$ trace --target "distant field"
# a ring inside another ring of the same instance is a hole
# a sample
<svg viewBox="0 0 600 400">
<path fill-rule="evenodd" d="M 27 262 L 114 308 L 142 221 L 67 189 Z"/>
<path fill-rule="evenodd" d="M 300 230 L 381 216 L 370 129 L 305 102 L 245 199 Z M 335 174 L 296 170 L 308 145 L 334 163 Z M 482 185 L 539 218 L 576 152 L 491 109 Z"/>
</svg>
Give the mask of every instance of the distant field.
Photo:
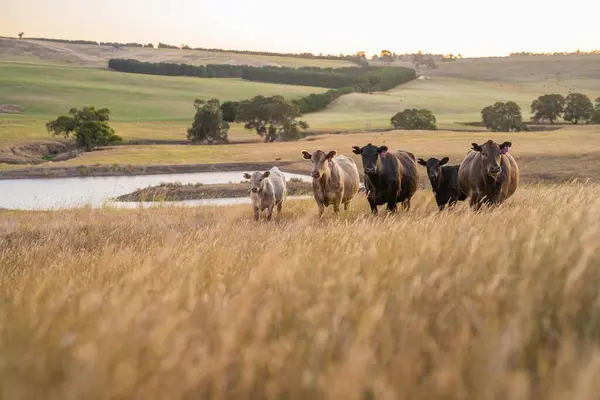
<svg viewBox="0 0 600 400">
<path fill-rule="evenodd" d="M 382 133 L 367 133 L 317 136 L 296 142 L 262 143 L 253 143 L 230 145 L 199 146 L 163 145 L 121 146 L 84 154 L 77 158 L 65 162 L 44 164 L 32 168 L 43 168 L 47 166 L 109 165 L 188 164 L 246 162 L 258 162 L 297 161 L 290 167 L 307 173 L 311 164 L 300 157 L 301 150 L 334 149 L 340 153 L 351 157 L 360 165 L 360 158 L 351 153 L 352 146 L 370 143 L 378 145 L 384 144 L 393 149 L 400 148 L 410 151 L 421 158 L 449 156 L 452 163 L 459 163 L 470 148 L 473 141 L 481 143 L 491 138 L 499 142 L 509 140 L 514 144 L 510 150 L 522 167 L 523 176 L 532 180 L 565 180 L 571 177 L 590 178 L 600 182 L 600 170 L 596 167 L 600 161 L 600 126 L 585 126 L 549 132 L 505 133 L 475 132 L 408 132 L 397 131 Z"/>
<path fill-rule="evenodd" d="M 560 57 L 554 58 L 525 60 L 517 59 L 473 60 L 464 60 L 451 63 L 439 63 L 439 68 L 435 70 L 421 68 L 419 72 L 424 78 L 406 84 L 384 93 L 364 94 L 355 93 L 341 97 L 334 102 L 325 110 L 307 117 L 311 125 L 323 129 L 361 129 L 389 127 L 391 116 L 405 108 L 426 108 L 432 110 L 437 119 L 439 128 L 464 128 L 463 122 L 479 121 L 481 108 L 498 101 L 515 101 L 521 106 L 524 119 L 529 120 L 531 102 L 541 95 L 549 93 L 559 93 L 566 96 L 571 91 L 587 94 L 592 100 L 600 96 L 600 56 L 586 56 L 565 59 Z M 404 63 L 398 65 L 411 66 Z"/>
<path fill-rule="evenodd" d="M 157 62 L 183 63 L 196 65 L 215 64 L 242 64 L 258 66 L 272 65 L 276 66 L 299 67 L 306 66 L 331 67 L 356 66 L 356 64 L 340 60 L 326 60 L 271 56 L 260 56 L 232 53 L 182 50 L 174 49 L 121 48 L 117 49 L 110 46 L 102 46 L 58 43 L 25 39 L 21 40 L 0 38 L 0 59 L 4 61 L 22 61 L 35 63 L 56 64 L 68 64 L 93 67 L 106 67 L 109 58 L 130 58 L 142 61 Z"/>
</svg>

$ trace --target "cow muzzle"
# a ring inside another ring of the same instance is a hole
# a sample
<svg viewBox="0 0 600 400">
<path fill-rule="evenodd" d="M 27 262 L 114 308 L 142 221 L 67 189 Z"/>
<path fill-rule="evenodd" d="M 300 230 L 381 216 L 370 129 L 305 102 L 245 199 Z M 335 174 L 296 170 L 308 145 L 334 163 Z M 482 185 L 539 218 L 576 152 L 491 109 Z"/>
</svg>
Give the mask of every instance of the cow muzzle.
<svg viewBox="0 0 600 400">
<path fill-rule="evenodd" d="M 365 168 L 365 173 L 369 175 L 372 175 L 376 173 L 376 168 Z"/>
<path fill-rule="evenodd" d="M 258 191 L 258 188 L 253 187 L 251 190 L 252 193 L 258 193 L 259 189 Z"/>
<path fill-rule="evenodd" d="M 311 176 L 316 179 L 318 179 L 320 176 L 320 172 L 318 171 L 312 171 Z"/>
<path fill-rule="evenodd" d="M 497 166 L 493 166 L 488 169 L 488 175 L 492 176 L 493 177 L 497 177 L 501 172 L 501 167 Z"/>
</svg>

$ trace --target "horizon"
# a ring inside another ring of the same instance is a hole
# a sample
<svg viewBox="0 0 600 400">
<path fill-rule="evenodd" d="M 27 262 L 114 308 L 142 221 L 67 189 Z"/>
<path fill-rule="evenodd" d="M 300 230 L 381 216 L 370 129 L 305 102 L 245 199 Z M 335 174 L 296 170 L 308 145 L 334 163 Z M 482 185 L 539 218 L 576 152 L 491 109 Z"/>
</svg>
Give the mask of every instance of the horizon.
<svg viewBox="0 0 600 400">
<path fill-rule="evenodd" d="M 537 1 L 524 4 L 516 0 L 506 0 L 506 7 L 494 11 L 494 18 L 490 21 L 489 14 L 474 0 L 464 0 L 451 4 L 436 0 L 429 4 L 436 12 L 426 16 L 422 6 L 415 4 L 400 4 L 379 0 L 370 3 L 370 8 L 378 11 L 383 7 L 390 9 L 385 15 L 399 15 L 399 19 L 385 20 L 367 19 L 363 9 L 334 0 L 327 3 L 309 0 L 299 8 L 295 8 L 291 22 L 289 10 L 274 0 L 259 0 L 252 4 L 231 0 L 222 0 L 217 4 L 199 4 L 181 0 L 149 0 L 144 2 L 133 0 L 126 4 L 113 0 L 108 0 L 99 7 L 94 8 L 67 0 L 59 0 L 43 3 L 39 0 L 24 0 L 8 3 L 0 16 L 0 36 L 16 37 L 20 31 L 29 37 L 106 42 L 166 43 L 171 45 L 244 51 L 259 51 L 280 53 L 351 54 L 364 51 L 369 58 L 384 49 L 400 54 L 411 54 L 419 51 L 432 54 L 462 54 L 464 58 L 483 57 L 501 57 L 520 52 L 548 53 L 598 50 L 594 37 L 593 5 L 590 0 L 576 0 L 570 5 L 576 9 L 591 9 L 574 20 L 564 19 L 562 14 L 558 13 L 538 18 L 527 18 L 539 12 Z M 510 23 L 514 20 L 521 22 L 524 16 L 525 25 Z M 62 19 L 68 19 L 68 23 L 56 23 Z M 411 17 L 420 13 L 425 18 Z M 510 21 L 500 25 L 495 21 Z M 545 33 L 540 40 L 540 31 Z"/>
</svg>

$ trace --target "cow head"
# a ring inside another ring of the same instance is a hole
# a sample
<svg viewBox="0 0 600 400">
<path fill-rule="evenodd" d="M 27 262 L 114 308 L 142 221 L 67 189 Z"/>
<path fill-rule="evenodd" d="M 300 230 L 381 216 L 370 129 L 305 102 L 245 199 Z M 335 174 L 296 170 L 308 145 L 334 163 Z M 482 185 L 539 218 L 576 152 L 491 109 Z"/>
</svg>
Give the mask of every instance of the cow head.
<svg viewBox="0 0 600 400">
<path fill-rule="evenodd" d="M 267 171 L 263 173 L 259 172 L 254 172 L 253 174 L 245 173 L 243 175 L 244 178 L 251 181 L 251 193 L 257 193 L 261 192 L 264 186 L 264 179 L 269 177 L 270 173 L 271 172 Z"/>
<path fill-rule="evenodd" d="M 501 156 L 506 153 L 507 148 L 512 146 L 512 142 L 504 142 L 499 144 L 491 140 L 489 140 L 482 145 L 476 143 L 472 143 L 472 150 L 479 152 L 482 157 L 483 167 L 486 174 L 495 179 L 502 173 L 501 163 Z"/>
<path fill-rule="evenodd" d="M 368 175 L 372 175 L 376 173 L 379 156 L 385 157 L 385 154 L 388 150 L 387 146 L 382 146 L 378 147 L 373 145 L 370 143 L 363 147 L 354 146 L 352 151 L 356 154 L 361 155 L 364 173 Z"/>
<path fill-rule="evenodd" d="M 311 154 L 306 151 L 302 151 L 303 158 L 311 161 L 313 165 L 311 176 L 315 179 L 317 179 L 324 175 L 326 168 L 327 168 L 326 163 L 330 160 L 337 154 L 337 150 L 332 150 L 326 153 L 318 149 Z"/>
<path fill-rule="evenodd" d="M 438 186 L 439 181 L 441 174 L 441 167 L 449 162 L 449 157 L 443 157 L 440 161 L 436 158 L 430 158 L 426 161 L 421 158 L 417 159 L 419 164 L 426 167 L 428 176 L 431 184 L 434 189 Z"/>
</svg>

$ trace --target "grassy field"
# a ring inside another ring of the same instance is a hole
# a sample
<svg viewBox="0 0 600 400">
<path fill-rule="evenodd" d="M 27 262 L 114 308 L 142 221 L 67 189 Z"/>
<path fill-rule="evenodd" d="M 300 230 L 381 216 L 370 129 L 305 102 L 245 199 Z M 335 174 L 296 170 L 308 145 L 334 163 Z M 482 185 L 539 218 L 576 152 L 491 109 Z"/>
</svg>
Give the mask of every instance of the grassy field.
<svg viewBox="0 0 600 400">
<path fill-rule="evenodd" d="M 379 145 L 385 144 L 392 149 L 401 148 L 412 152 L 418 157 L 427 158 L 449 156 L 452 163 L 459 163 L 470 148 L 472 142 L 482 143 L 491 138 L 499 142 L 507 140 L 512 141 L 511 153 L 515 156 L 521 167 L 523 175 L 528 179 L 564 180 L 571 177 L 590 178 L 600 182 L 600 172 L 597 167 L 600 157 L 600 126 L 583 126 L 548 132 L 506 133 L 441 131 L 437 132 L 410 132 L 396 131 L 381 133 L 367 133 L 336 135 L 322 135 L 295 142 L 253 143 L 230 145 L 198 146 L 163 145 L 121 146 L 84 154 L 77 158 L 64 162 L 48 164 L 54 166 L 67 166 L 109 164 L 118 164 L 122 165 L 220 163 L 270 161 L 275 164 L 278 160 L 285 161 L 298 161 L 291 167 L 297 170 L 308 172 L 311 164 L 301 158 L 301 150 L 336 149 L 339 153 L 352 157 L 361 168 L 360 158 L 351 152 L 353 145 L 364 145 L 370 142 Z M 46 163 L 32 168 L 45 168 Z"/>
<path fill-rule="evenodd" d="M 351 213 L 335 218 L 330 211 L 319 221 L 313 201 L 291 201 L 271 224 L 252 222 L 250 207 L 206 208 L 126 211 L 81 209 L 62 212 L 0 212 L 0 295 L 3 301 L 0 313 L 0 388 L 4 397 L 21 399 L 198 398 L 491 399 L 595 399 L 600 388 L 600 365 L 599 250 L 600 189 L 599 185 L 524 186 L 500 209 L 475 214 L 460 208 L 438 215 L 430 193 L 419 193 L 410 213 L 386 218 L 369 218 L 366 200 L 358 197 Z"/>
<path fill-rule="evenodd" d="M 182 63 L 195 65 L 216 64 L 230 64 L 262 66 L 270 65 L 275 66 L 300 67 L 304 66 L 333 67 L 355 66 L 356 64 L 340 60 L 326 60 L 240 54 L 233 53 L 200 51 L 185 51 L 177 49 L 115 48 L 111 46 L 101 46 L 60 43 L 32 40 L 19 40 L 0 38 L 0 59 L 7 61 L 14 61 L 34 63 L 62 65 L 67 64 L 99 68 L 105 68 L 109 59 L 114 58 L 130 58 L 142 61 L 156 62 Z"/>
</svg>

